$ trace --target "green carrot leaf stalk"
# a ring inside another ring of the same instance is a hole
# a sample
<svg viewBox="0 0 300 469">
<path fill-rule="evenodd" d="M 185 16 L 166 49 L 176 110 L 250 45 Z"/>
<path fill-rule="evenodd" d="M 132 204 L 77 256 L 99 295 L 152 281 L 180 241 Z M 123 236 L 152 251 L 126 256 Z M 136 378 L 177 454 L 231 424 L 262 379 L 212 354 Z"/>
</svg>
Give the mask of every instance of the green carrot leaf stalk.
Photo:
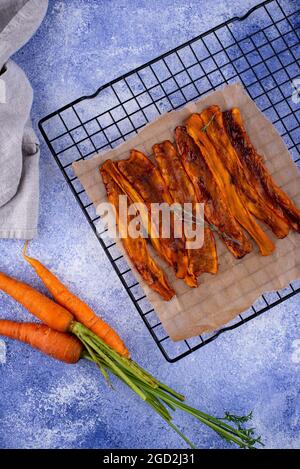
<svg viewBox="0 0 300 469">
<path fill-rule="evenodd" d="M 74 322 L 71 327 L 71 331 L 84 344 L 86 351 L 84 357 L 95 363 L 97 365 L 107 381 L 109 381 L 109 373 L 113 374 L 129 387 L 161 417 L 191 448 L 195 448 L 194 444 L 189 440 L 173 422 L 171 412 L 177 409 L 182 411 L 190 415 L 213 430 L 220 436 L 230 443 L 235 444 L 242 448 L 253 448 L 258 444 L 263 445 L 260 437 L 255 437 L 253 428 L 247 428 L 244 426 L 252 417 L 252 412 L 246 416 L 235 416 L 227 412 L 222 419 L 211 416 L 186 404 L 183 396 L 166 385 L 151 375 L 131 359 L 120 355 L 95 334 L 80 323 Z"/>
</svg>

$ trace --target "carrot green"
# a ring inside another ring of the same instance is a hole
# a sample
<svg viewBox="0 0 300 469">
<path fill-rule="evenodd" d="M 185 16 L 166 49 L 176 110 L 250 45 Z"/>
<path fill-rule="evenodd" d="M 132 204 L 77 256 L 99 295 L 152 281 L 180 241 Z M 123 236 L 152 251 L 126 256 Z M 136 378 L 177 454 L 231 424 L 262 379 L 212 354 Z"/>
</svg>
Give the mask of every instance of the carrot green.
<svg viewBox="0 0 300 469">
<path fill-rule="evenodd" d="M 226 413 L 223 419 L 213 417 L 184 403 L 184 397 L 158 380 L 143 369 L 135 362 L 129 358 L 121 356 L 114 350 L 92 332 L 80 323 L 74 322 L 71 327 L 71 330 L 84 345 L 86 349 L 84 357 L 93 362 L 97 365 L 108 383 L 109 383 L 109 373 L 114 374 L 129 387 L 156 412 L 160 415 L 163 420 L 180 435 L 183 440 L 192 448 L 195 448 L 194 444 L 187 438 L 173 422 L 171 411 L 180 410 L 190 415 L 209 427 L 230 443 L 234 443 L 243 448 L 254 448 L 257 443 L 263 446 L 260 437 L 255 437 L 253 428 L 248 429 L 243 426 L 251 419 L 252 414 L 245 416 L 237 416 Z"/>
</svg>

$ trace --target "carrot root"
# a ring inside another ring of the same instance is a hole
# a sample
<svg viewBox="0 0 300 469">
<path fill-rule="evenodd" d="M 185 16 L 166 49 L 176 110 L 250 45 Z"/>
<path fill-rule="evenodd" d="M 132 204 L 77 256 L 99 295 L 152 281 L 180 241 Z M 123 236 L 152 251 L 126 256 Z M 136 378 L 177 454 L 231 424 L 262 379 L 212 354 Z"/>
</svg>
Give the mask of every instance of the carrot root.
<svg viewBox="0 0 300 469">
<path fill-rule="evenodd" d="M 42 321 L 45 324 L 51 328 L 61 332 L 66 332 L 69 330 L 74 318 L 70 312 L 33 288 L 25 283 L 10 277 L 1 272 L 0 273 L 0 290 L 1 290 L 13 298 L 27 309 L 32 314 Z"/>
<path fill-rule="evenodd" d="M 5 320 L 0 320 L 0 335 L 23 342 L 51 357 L 69 364 L 74 364 L 78 362 L 82 355 L 83 351 L 83 344 L 73 335 L 60 332 L 51 329 L 45 325 L 33 323 L 22 323 Z"/>
<path fill-rule="evenodd" d="M 32 266 L 36 273 L 42 281 L 57 303 L 70 312 L 75 318 L 75 319 L 83 324 L 101 339 L 102 339 L 111 347 L 117 351 L 120 355 L 129 357 L 129 352 L 121 338 L 104 320 L 97 316 L 91 308 L 84 302 L 70 291 L 57 277 L 38 260 L 28 256 L 26 251 L 27 251 L 28 242 L 24 245 L 23 254 L 24 259 Z"/>
</svg>

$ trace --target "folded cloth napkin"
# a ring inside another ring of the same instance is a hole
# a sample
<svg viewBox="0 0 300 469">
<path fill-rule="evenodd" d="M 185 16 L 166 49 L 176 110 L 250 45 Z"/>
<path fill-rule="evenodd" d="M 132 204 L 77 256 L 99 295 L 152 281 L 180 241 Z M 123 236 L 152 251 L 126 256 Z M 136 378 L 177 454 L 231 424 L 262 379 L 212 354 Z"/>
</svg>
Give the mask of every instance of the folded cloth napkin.
<svg viewBox="0 0 300 469">
<path fill-rule="evenodd" d="M 37 29 L 45 15 L 48 5 L 48 0 L 1 0 L 0 5 L 0 238 L 32 239 L 36 235 L 37 227 L 39 199 L 39 142 L 31 126 L 30 117 L 33 95 L 32 89 L 25 74 L 9 57 L 27 42 Z"/>
</svg>

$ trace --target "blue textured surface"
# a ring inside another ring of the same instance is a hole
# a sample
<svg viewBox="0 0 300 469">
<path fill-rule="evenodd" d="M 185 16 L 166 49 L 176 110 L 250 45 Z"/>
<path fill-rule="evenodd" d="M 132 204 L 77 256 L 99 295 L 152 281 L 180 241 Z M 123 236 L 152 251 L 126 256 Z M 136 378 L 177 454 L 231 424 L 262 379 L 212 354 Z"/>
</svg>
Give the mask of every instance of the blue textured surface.
<svg viewBox="0 0 300 469">
<path fill-rule="evenodd" d="M 294 347 L 299 336 L 299 295 L 237 330 L 229 333 L 178 363 L 171 365 L 165 362 L 126 294 L 46 147 L 42 141 L 41 174 L 41 212 L 38 238 L 31 246 L 31 251 L 42 259 L 83 298 L 119 330 L 135 357 L 141 364 L 186 395 L 192 404 L 219 417 L 227 410 L 240 414 L 254 410 L 253 423 L 268 447 L 300 448 L 299 374 L 300 364 Z M 33 112 L 34 125 L 43 116 L 77 97 L 94 91 L 98 86 L 223 21 L 245 11 L 258 2 L 244 1 L 155 0 L 151 2 L 136 0 L 116 1 L 50 0 L 48 15 L 38 33 L 14 58 L 30 77 L 35 93 Z M 94 366 L 84 362 L 72 367 L 55 362 L 20 344 L 7 341 L 6 362 L 0 365 L 0 448 L 176 448 L 185 446 L 172 431 L 128 390 L 117 384 L 115 392 L 106 387 Z M 42 288 L 20 256 L 21 242 L 1 241 L 1 270 Z M 176 421 L 197 446 L 204 448 L 226 448 L 225 443 L 208 429 L 187 418 L 178 415 Z M 28 313 L 0 293 L 2 314 L 9 318 L 28 319 Z"/>
</svg>

